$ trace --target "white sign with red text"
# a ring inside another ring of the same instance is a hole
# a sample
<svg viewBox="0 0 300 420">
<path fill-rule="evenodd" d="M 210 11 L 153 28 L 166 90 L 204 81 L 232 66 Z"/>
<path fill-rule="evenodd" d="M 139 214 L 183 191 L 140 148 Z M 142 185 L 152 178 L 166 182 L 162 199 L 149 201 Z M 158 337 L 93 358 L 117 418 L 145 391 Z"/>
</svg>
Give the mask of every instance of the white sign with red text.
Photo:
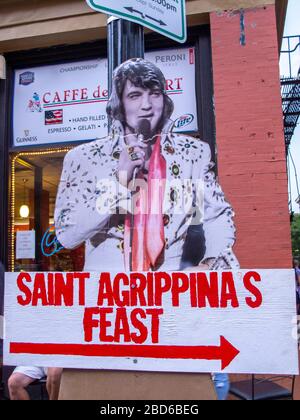
<svg viewBox="0 0 300 420">
<path fill-rule="evenodd" d="M 7 273 L 5 288 L 5 324 L 4 365 L 63 366 L 67 368 L 82 368 L 151 371 L 197 372 L 212 372 L 290 374 L 298 374 L 298 355 L 294 274 L 293 270 L 241 270 L 237 272 L 210 272 L 188 273 L 177 272 L 121 273 L 50 273 Z"/>
<path fill-rule="evenodd" d="M 13 146 L 19 147 L 93 140 L 99 138 L 107 136 L 108 128 L 106 112 L 106 107 L 108 99 L 107 64 L 107 59 L 95 59 L 93 60 L 15 70 L 13 117 Z M 145 58 L 156 64 L 164 73 L 166 80 L 166 90 L 174 102 L 174 112 L 171 118 L 175 120 L 174 131 L 179 132 L 195 132 L 198 128 L 195 86 L 195 52 L 192 47 L 172 50 L 162 50 L 146 54 Z"/>
</svg>

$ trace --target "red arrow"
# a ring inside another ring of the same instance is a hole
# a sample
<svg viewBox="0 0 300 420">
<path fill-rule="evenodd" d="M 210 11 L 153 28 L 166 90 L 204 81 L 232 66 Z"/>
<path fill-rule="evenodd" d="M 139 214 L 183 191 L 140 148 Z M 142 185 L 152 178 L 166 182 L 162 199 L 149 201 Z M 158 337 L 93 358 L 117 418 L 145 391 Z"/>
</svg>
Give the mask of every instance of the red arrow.
<svg viewBox="0 0 300 420">
<path fill-rule="evenodd" d="M 110 344 L 106 345 L 86 344 L 48 344 L 40 343 L 10 343 L 10 353 L 15 354 L 38 354 L 74 356 L 91 356 L 114 357 L 135 357 L 165 359 L 184 359 L 207 360 L 221 360 L 222 365 L 222 370 L 226 368 L 235 358 L 240 352 L 222 336 L 220 338 L 220 346 L 172 346 L 150 345 L 118 345 Z"/>
</svg>

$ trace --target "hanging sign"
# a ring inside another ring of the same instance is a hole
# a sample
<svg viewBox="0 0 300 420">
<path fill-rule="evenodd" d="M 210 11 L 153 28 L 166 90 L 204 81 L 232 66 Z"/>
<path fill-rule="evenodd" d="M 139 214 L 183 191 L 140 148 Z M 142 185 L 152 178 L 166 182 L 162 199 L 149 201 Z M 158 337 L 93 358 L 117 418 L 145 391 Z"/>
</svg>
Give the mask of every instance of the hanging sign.
<svg viewBox="0 0 300 420">
<path fill-rule="evenodd" d="M 37 145 L 52 145 L 58 143 L 79 142 L 92 140 L 106 136 L 108 129 L 106 107 L 108 98 L 107 81 L 107 59 L 95 59 L 86 61 L 24 69 L 15 71 L 13 114 L 13 146 L 22 147 Z M 195 48 L 180 48 L 178 49 L 169 49 L 146 53 L 144 57 L 158 66 L 166 76 L 166 90 L 174 103 L 174 111 L 172 117 L 175 123 L 174 132 L 196 132 L 198 128 L 195 81 Z"/>
<path fill-rule="evenodd" d="M 25 69 L 15 71 L 13 115 L 13 136 L 14 146 L 22 147 L 45 144 L 66 143 L 66 142 L 92 140 L 107 134 L 106 103 L 108 98 L 107 81 L 107 62 L 104 58 L 93 60 Z"/>
<path fill-rule="evenodd" d="M 180 48 L 178 49 L 168 49 L 149 52 L 145 53 L 145 58 L 157 66 L 165 76 L 166 80 L 166 91 L 174 103 L 174 111 L 171 117 L 174 122 L 173 132 L 198 132 L 198 126 L 196 94 L 195 79 L 195 48 Z"/>
<path fill-rule="evenodd" d="M 117 0 L 113 2 L 110 0 L 87 0 L 87 4 L 96 11 L 111 15 L 140 24 L 178 42 L 183 43 L 186 41 L 186 23 L 185 0 L 125 0 Z"/>
</svg>

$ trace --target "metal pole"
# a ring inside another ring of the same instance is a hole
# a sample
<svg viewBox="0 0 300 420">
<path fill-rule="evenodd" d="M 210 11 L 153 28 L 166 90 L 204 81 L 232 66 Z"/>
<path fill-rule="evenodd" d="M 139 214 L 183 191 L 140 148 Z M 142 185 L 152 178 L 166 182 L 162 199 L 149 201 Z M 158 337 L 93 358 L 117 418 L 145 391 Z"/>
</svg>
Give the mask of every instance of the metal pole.
<svg viewBox="0 0 300 420">
<path fill-rule="evenodd" d="M 113 70 L 123 62 L 131 58 L 144 58 L 144 33 L 143 28 L 141 25 L 128 21 L 114 17 L 109 17 L 107 26 L 108 30 L 108 90 L 110 96 L 112 85 L 112 78 Z"/>
<path fill-rule="evenodd" d="M 115 68 L 125 61 L 131 58 L 144 58 L 144 31 L 142 26 L 125 20 L 114 17 L 110 17 L 108 20 L 108 91 L 110 96 L 112 88 L 112 76 Z M 132 247 L 133 235 L 134 217 L 133 210 L 132 208 L 131 218 L 130 241 L 130 271 L 132 271 Z M 133 193 L 131 202 L 133 207 Z"/>
</svg>

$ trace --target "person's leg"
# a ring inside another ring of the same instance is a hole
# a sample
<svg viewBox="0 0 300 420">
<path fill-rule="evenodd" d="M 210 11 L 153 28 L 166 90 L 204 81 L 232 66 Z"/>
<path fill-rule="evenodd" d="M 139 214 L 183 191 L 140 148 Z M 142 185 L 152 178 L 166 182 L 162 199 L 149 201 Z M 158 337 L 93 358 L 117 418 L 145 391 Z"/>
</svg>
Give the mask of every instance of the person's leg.
<svg viewBox="0 0 300 420">
<path fill-rule="evenodd" d="M 12 400 L 30 400 L 29 394 L 28 393 L 25 388 L 32 383 L 35 379 L 28 376 L 22 373 L 17 372 L 13 372 L 11 376 L 9 377 L 8 382 L 8 386 L 10 398 Z"/>
<path fill-rule="evenodd" d="M 229 378 L 228 374 L 220 373 L 215 373 L 217 374 L 213 374 L 213 380 L 218 400 L 226 400 L 227 398 L 230 386 Z"/>
<path fill-rule="evenodd" d="M 45 376 L 45 372 L 44 368 L 40 367 L 32 366 L 17 366 L 8 381 L 8 385 L 11 399 L 17 399 L 26 400 L 30 399 L 29 395 L 25 388 L 33 382 L 40 379 Z"/>
<path fill-rule="evenodd" d="M 49 397 L 50 400 L 56 400 L 58 399 L 60 384 L 62 372 L 63 368 L 48 368 L 47 373 L 47 385 L 46 383 L 47 390 Z"/>
</svg>

